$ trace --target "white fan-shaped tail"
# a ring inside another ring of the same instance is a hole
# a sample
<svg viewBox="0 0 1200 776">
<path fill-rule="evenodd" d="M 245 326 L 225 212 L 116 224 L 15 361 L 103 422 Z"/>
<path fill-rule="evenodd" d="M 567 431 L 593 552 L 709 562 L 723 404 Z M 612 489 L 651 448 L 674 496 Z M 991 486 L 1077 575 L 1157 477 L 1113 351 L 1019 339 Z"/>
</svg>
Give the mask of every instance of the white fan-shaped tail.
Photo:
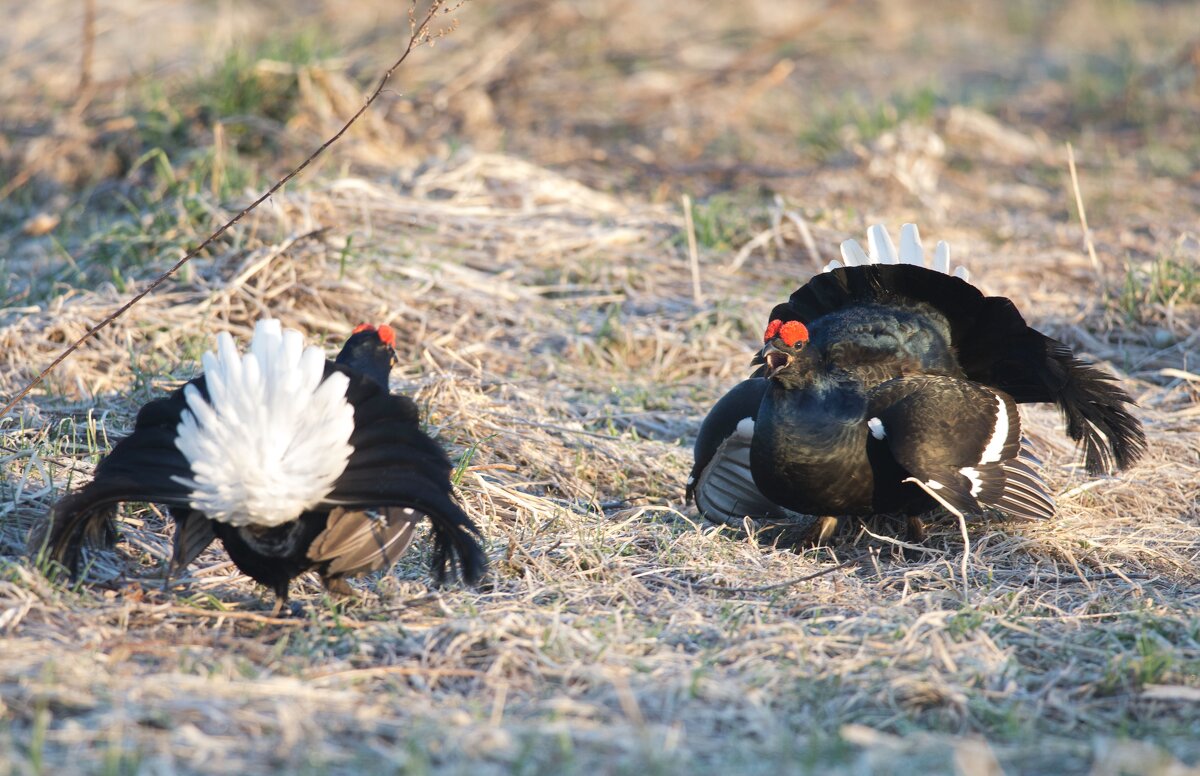
<svg viewBox="0 0 1200 776">
<path fill-rule="evenodd" d="M 844 266 L 851 267 L 873 264 L 894 264 L 899 263 L 925 267 L 944 274 L 950 274 L 969 282 L 970 274 L 966 267 L 950 268 L 950 247 L 945 241 L 939 241 L 936 246 L 931 267 L 927 264 L 918 229 L 914 224 L 902 224 L 900 235 L 900 246 L 898 252 L 884 225 L 876 224 L 868 229 L 868 250 L 864 251 L 861 245 L 853 239 L 844 241 L 841 245 L 842 262 L 832 261 L 822 271 L 829 272 Z"/>
<path fill-rule="evenodd" d="M 303 336 L 295 330 L 282 330 L 279 320 L 259 320 L 248 352 L 242 356 L 228 333 L 218 335 L 217 350 L 202 356 L 209 401 L 191 384 L 184 389 L 189 410 L 183 412 L 175 443 L 190 463 L 192 479 L 176 478 L 192 489 L 190 505 L 215 520 L 236 526 L 251 525 L 271 527 L 293 520 L 326 497 L 345 468 L 353 449 L 348 441 L 354 428 L 354 409 L 345 399 L 349 378 L 338 372 L 324 378 L 325 356 L 319 347 L 304 347 Z"/>
</svg>

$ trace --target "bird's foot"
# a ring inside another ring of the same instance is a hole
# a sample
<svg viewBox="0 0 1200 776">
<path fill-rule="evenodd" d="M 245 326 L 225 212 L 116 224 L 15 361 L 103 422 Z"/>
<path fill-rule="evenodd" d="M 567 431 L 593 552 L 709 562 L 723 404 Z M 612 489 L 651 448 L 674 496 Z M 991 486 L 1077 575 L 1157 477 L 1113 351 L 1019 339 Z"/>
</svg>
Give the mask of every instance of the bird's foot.
<svg viewBox="0 0 1200 776">
<path fill-rule="evenodd" d="M 837 529 L 839 522 L 837 517 L 823 516 L 818 518 L 810 530 L 808 538 L 814 546 L 821 546 L 826 545 Z"/>
<path fill-rule="evenodd" d="M 322 577 L 322 581 L 326 589 L 332 594 L 339 596 L 353 597 L 357 595 L 357 591 L 342 577 L 336 577 L 328 578 Z"/>
</svg>

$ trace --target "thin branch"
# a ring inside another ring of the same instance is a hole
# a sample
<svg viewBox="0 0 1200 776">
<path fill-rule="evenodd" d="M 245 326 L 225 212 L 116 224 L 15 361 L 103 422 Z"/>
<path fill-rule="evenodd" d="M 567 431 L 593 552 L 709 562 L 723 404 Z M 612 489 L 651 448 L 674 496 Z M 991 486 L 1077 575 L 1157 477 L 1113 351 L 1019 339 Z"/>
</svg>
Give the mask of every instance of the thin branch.
<svg viewBox="0 0 1200 776">
<path fill-rule="evenodd" d="M 60 364 L 89 339 L 120 317 L 132 307 L 159 287 L 176 272 L 309 166 L 332 145 L 339 140 L 378 98 L 395 71 L 402 65 L 415 47 L 433 41 L 428 26 L 442 7 L 445 0 L 434 0 L 427 13 L 418 25 L 410 9 L 411 36 L 402 54 L 383 75 L 375 89 L 360 108 L 349 118 L 337 132 L 326 140 L 300 164 L 279 180 L 257 199 L 239 212 L 122 306 L 90 329 L 55 358 L 53 362 L 26 385 L 0 410 L 0 417 L 5 416 Z M 445 10 L 449 12 L 461 6 L 462 2 Z"/>
<path fill-rule="evenodd" d="M 77 88 L 77 99 L 82 100 L 93 83 L 93 68 L 94 48 L 96 33 L 96 15 L 95 0 L 84 0 L 84 16 L 82 38 L 80 68 L 80 76 Z"/>
</svg>

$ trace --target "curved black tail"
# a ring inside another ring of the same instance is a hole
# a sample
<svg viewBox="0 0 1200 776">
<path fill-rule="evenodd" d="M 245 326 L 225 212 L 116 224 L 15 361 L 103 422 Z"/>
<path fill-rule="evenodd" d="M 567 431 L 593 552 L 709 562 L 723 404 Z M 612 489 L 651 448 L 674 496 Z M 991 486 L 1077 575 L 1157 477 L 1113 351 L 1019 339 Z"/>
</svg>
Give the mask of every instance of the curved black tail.
<svg viewBox="0 0 1200 776">
<path fill-rule="evenodd" d="M 80 491 L 60 499 L 52 508 L 45 521 L 34 527 L 27 542 L 27 553 L 39 563 L 45 560 L 56 562 L 67 570 L 72 577 L 77 577 L 80 570 L 83 547 L 88 546 L 110 548 L 116 543 L 117 535 L 114 520 L 116 510 L 114 503 L 96 503 L 90 495 Z"/>
<path fill-rule="evenodd" d="M 455 515 L 444 509 L 438 514 L 430 513 L 433 529 L 434 544 L 431 563 L 434 579 L 439 584 L 444 584 L 457 576 L 470 585 L 478 584 L 487 571 L 488 561 L 479 543 L 482 535 L 478 528 L 462 510 L 454 506 Z"/>
<path fill-rule="evenodd" d="M 1116 384 L 1115 377 L 1076 357 L 1068 346 L 1045 336 L 1045 356 L 1040 369 L 1041 384 L 1045 385 L 1067 421 L 1067 432 L 1072 439 L 1083 444 L 1085 452 L 1085 465 L 1090 473 L 1111 473 L 1117 469 L 1125 469 L 1135 463 L 1146 451 L 1146 437 L 1140 421 L 1128 411 L 1127 405 L 1134 405 L 1132 398 Z"/>
</svg>

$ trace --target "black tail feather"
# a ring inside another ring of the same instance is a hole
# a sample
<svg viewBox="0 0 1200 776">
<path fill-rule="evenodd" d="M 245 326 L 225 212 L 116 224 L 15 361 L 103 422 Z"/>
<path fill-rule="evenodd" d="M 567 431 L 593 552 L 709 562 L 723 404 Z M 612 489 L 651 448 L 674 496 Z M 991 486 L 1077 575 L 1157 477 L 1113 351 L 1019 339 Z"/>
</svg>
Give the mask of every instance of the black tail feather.
<svg viewBox="0 0 1200 776">
<path fill-rule="evenodd" d="M 433 525 L 434 543 L 431 565 L 431 571 L 438 585 L 445 584 L 456 576 L 469 586 L 478 584 L 487 571 L 488 561 L 479 543 L 482 534 L 466 514 L 455 507 L 453 515 L 444 510 L 440 513 L 431 513 L 430 518 Z"/>
<path fill-rule="evenodd" d="M 115 545 L 117 538 L 115 518 L 118 504 L 130 501 L 157 503 L 172 507 L 186 507 L 186 493 L 178 483 L 164 479 L 163 472 L 153 470 L 147 463 L 147 471 L 132 475 L 127 474 L 127 467 L 140 457 L 130 454 L 135 444 L 124 445 L 132 436 L 117 446 L 96 473 L 96 479 L 55 503 L 45 521 L 32 534 L 27 546 L 30 554 L 58 562 L 75 577 L 79 573 L 83 547 L 91 546 L 108 549 Z"/>
<path fill-rule="evenodd" d="M 1047 384 L 1059 386 L 1055 398 L 1067 423 L 1067 435 L 1084 446 L 1086 468 L 1092 474 L 1109 473 L 1132 466 L 1146 451 L 1146 437 L 1140 421 L 1128 411 L 1127 405 L 1134 405 L 1132 398 L 1116 384 L 1115 377 L 1075 357 L 1067 346 L 1047 338 Z"/>
<path fill-rule="evenodd" d="M 48 560 L 60 564 L 74 579 L 79 575 L 84 547 L 89 546 L 110 549 L 115 545 L 117 538 L 115 523 L 116 508 L 114 503 L 97 503 L 85 489 L 58 500 L 45 520 L 33 529 L 27 543 L 27 553 L 38 561 Z"/>
<path fill-rule="evenodd" d="M 165 577 L 165 584 L 169 584 L 171 578 L 185 570 L 217 537 L 211 520 L 201 512 L 190 509 L 175 508 L 168 510 L 175 523 L 175 530 L 172 554 Z"/>
<path fill-rule="evenodd" d="M 174 445 L 175 430 L 185 403 L 181 389 L 169 397 L 149 402 L 139 412 L 133 432 L 116 444 L 106 457 L 98 464 L 92 481 L 60 499 L 52 508 L 47 518 L 31 537 L 28 546 L 30 552 L 61 564 L 75 576 L 79 573 L 84 546 L 113 547 L 117 537 L 115 518 L 117 504 L 126 501 L 141 501 L 186 507 L 188 488 L 176 481 L 174 477 L 191 475 L 187 461 Z M 204 390 L 203 378 L 192 381 Z"/>
</svg>

